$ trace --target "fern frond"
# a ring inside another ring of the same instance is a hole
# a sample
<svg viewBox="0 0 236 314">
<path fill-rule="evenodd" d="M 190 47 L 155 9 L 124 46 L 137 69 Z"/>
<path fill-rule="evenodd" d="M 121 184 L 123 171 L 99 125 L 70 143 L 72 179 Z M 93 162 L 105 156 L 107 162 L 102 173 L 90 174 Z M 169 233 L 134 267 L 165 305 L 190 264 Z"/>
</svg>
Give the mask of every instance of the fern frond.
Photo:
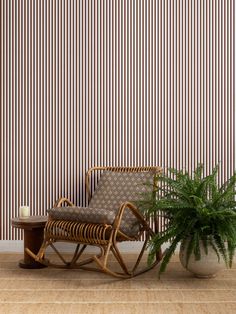
<svg viewBox="0 0 236 314">
<path fill-rule="evenodd" d="M 170 259 L 174 253 L 177 246 L 177 245 L 181 239 L 181 235 L 179 235 L 173 239 L 170 246 L 169 247 L 166 251 L 162 260 L 159 271 L 159 276 L 160 278 L 160 274 L 164 272 L 166 268 L 168 263 L 169 263 Z"/>
<path fill-rule="evenodd" d="M 218 260 L 219 263 L 220 261 L 220 255 L 216 246 L 214 243 L 214 240 L 213 239 L 209 239 L 209 243 L 208 241 L 209 244 L 215 252 L 217 256 Z"/>
<path fill-rule="evenodd" d="M 161 216 L 166 218 L 165 231 L 157 235 L 150 240 L 149 247 L 149 262 L 154 258 L 156 253 L 166 241 L 170 244 L 165 256 L 162 261 L 160 267 L 159 273 L 164 271 L 176 247 L 177 243 L 182 241 L 183 245 L 187 245 L 187 261 L 193 253 L 197 260 L 201 259 L 200 242 L 203 244 L 205 254 L 208 254 L 208 245 L 210 245 L 216 253 L 219 260 L 221 256 L 227 266 L 231 266 L 236 247 L 236 172 L 220 187 L 217 182 L 218 166 L 215 167 L 209 175 L 203 176 L 204 170 L 202 163 L 198 165 L 192 175 L 183 170 L 169 169 L 169 172 L 158 177 L 159 186 L 155 183 L 153 187 L 153 192 L 144 194 L 140 202 L 140 207 L 145 214 L 149 217 L 153 217 L 160 214 Z"/>
<path fill-rule="evenodd" d="M 227 254 L 227 252 L 224 241 L 222 239 L 218 234 L 213 235 L 216 246 L 217 247 L 220 254 L 223 258 L 226 265 L 227 267 L 229 264 L 229 260 Z"/>
</svg>

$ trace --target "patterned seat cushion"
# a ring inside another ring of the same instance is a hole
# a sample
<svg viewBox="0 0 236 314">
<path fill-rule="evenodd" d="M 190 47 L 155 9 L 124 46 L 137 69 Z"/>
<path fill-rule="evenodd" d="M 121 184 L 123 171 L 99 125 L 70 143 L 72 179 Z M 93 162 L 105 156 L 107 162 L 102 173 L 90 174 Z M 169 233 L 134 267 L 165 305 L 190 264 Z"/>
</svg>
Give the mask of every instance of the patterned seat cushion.
<svg viewBox="0 0 236 314">
<path fill-rule="evenodd" d="M 79 222 L 86 223 L 107 224 L 112 225 L 115 219 L 116 214 L 118 210 L 108 209 L 95 208 L 83 207 L 59 207 L 53 208 L 47 210 L 49 217 L 55 220 L 77 221 Z M 139 229 L 139 225 L 136 218 L 132 215 L 128 220 L 122 220 L 120 228 L 122 232 L 126 234 L 131 237 L 133 237 L 138 234 Z"/>
<path fill-rule="evenodd" d="M 127 202 L 134 202 L 140 199 L 142 193 L 152 189 L 153 176 L 153 172 L 120 172 L 104 171 L 98 183 L 98 185 L 93 195 L 88 208 L 84 207 L 67 207 L 53 208 L 48 210 L 49 216 L 54 219 L 58 219 L 92 223 L 96 223 L 113 224 L 117 212 L 122 203 Z M 131 237 L 135 237 L 141 228 L 137 219 L 130 210 L 125 210 L 121 223 L 120 228 L 122 232 Z M 149 183 L 149 185 L 145 185 L 145 183 Z"/>
<path fill-rule="evenodd" d="M 112 224 L 115 218 L 115 213 L 113 210 L 109 209 L 105 209 L 105 210 L 93 208 L 83 207 L 58 207 L 56 208 L 52 208 L 48 210 L 49 217 L 54 219 L 57 220 L 63 220 L 74 221 L 91 223 L 106 224 Z"/>
</svg>

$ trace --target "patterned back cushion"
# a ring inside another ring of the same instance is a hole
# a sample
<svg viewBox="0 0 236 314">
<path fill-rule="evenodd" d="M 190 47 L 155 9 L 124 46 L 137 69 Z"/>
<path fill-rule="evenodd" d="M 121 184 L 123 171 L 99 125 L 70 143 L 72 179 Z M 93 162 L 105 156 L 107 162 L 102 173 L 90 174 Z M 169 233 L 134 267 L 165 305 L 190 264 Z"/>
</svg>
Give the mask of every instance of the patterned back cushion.
<svg viewBox="0 0 236 314">
<path fill-rule="evenodd" d="M 152 187 L 148 187 L 145 183 L 153 183 L 153 172 L 120 172 L 104 171 L 92 196 L 92 198 L 89 204 L 89 207 L 96 208 L 104 208 L 113 209 L 117 210 L 123 202 L 131 201 L 129 202 L 138 201 L 141 197 L 141 193 L 152 189 Z"/>
<path fill-rule="evenodd" d="M 138 200 L 142 197 L 141 193 L 153 190 L 152 189 L 152 186 L 145 185 L 145 183 L 153 184 L 153 172 L 120 172 L 104 171 L 99 181 L 96 189 L 89 204 L 89 208 L 98 208 L 102 210 L 111 210 L 116 213 L 122 203 L 129 201 L 129 202 L 133 202 Z M 133 236 L 137 234 L 139 230 L 139 225 L 136 217 L 129 210 L 125 210 L 123 218 L 120 226 L 122 231 L 128 235 Z"/>
</svg>

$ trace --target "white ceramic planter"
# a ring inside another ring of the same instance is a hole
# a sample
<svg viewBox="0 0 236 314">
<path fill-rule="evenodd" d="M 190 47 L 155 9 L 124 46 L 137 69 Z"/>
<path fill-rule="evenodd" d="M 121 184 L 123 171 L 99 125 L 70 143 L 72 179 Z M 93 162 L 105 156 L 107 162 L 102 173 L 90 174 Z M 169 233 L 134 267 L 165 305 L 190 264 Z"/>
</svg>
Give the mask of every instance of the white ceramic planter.
<svg viewBox="0 0 236 314">
<path fill-rule="evenodd" d="M 195 260 L 195 257 L 193 253 L 191 255 L 189 259 L 188 266 L 187 263 L 186 258 L 187 244 L 183 249 L 183 245 L 181 243 L 179 255 L 180 261 L 184 268 L 185 268 L 199 278 L 210 278 L 214 277 L 217 272 L 223 268 L 224 268 L 224 263 L 221 257 L 219 262 L 218 258 L 216 253 L 212 247 L 208 245 L 208 254 L 206 254 L 203 247 L 202 242 L 200 242 L 200 246 L 201 258 L 200 260 Z"/>
</svg>

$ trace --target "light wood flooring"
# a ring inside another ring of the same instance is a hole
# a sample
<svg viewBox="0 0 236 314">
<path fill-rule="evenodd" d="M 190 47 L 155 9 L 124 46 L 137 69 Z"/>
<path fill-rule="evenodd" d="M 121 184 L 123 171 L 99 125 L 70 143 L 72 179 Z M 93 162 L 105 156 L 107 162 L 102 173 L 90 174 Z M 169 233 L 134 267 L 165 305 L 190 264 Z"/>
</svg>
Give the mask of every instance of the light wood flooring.
<svg viewBox="0 0 236 314">
<path fill-rule="evenodd" d="M 19 269 L 18 262 L 22 255 L 17 254 L 0 254 L 0 313 L 25 313 L 66 313 L 101 314 L 106 313 L 159 314 L 183 313 L 198 314 L 204 313 L 208 314 L 212 313 L 216 314 L 221 313 L 227 314 L 236 313 L 236 265 L 230 270 L 223 270 L 213 279 L 197 279 L 183 269 L 178 260 L 178 255 L 173 258 L 166 272 L 159 281 L 157 274 L 157 268 L 133 279 L 123 280 L 117 279 L 101 273 L 78 270 L 66 270 L 49 268 L 33 270 Z M 126 259 L 129 259 L 130 263 L 134 260 L 133 254 L 126 254 Z"/>
</svg>

